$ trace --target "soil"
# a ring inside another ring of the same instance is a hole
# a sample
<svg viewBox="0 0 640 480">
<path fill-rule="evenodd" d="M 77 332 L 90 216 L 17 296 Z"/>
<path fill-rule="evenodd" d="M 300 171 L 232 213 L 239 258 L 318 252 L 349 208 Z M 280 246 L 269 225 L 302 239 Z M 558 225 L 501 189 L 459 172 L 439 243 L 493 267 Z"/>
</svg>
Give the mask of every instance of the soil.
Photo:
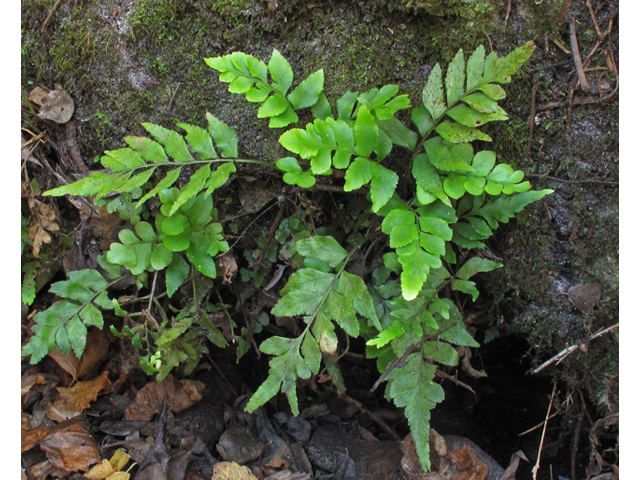
<svg viewBox="0 0 640 480">
<path fill-rule="evenodd" d="M 124 147 L 123 136 L 144 134 L 141 121 L 173 127 L 175 120 L 204 126 L 206 112 L 212 112 L 239 132 L 241 156 L 272 162 L 283 156 L 277 138 L 255 114 L 256 106 L 229 92 L 202 59 L 242 51 L 267 61 L 275 47 L 290 61 L 297 79 L 324 68 L 326 96 L 332 101 L 348 90 L 360 92 L 394 82 L 419 105 L 421 90 L 433 65 L 449 61 L 460 47 L 468 54 L 479 44 L 502 55 L 531 39 L 538 45 L 530 61 L 506 88 L 508 97 L 502 104 L 511 119 L 488 125 L 499 158 L 526 173 L 536 189 L 552 188 L 555 192 L 524 210 L 487 242 L 487 250 L 505 265 L 478 280 L 481 296 L 465 313 L 474 313 L 473 334 L 482 346 L 473 353 L 471 364 L 489 375 L 481 378 L 457 376 L 475 390 L 476 395 L 445 380 L 446 400 L 432 412 L 432 425 L 439 433 L 468 436 L 506 468 L 512 453 L 521 449 L 532 463 L 521 465 L 518 478 L 526 480 L 539 452 L 541 429 L 519 435 L 544 421 L 555 385 L 554 416 L 547 426 L 538 479 L 586 477 L 596 449 L 607 464 L 617 465 L 617 431 L 602 435 L 597 447 L 588 436 L 597 420 L 618 411 L 618 331 L 588 341 L 596 330 L 618 324 L 618 109 L 617 82 L 618 50 L 617 0 L 542 1 L 454 0 L 400 2 L 395 0 L 309 2 L 246 0 L 124 0 L 57 2 L 53 0 L 31 0 L 22 4 L 22 90 L 26 96 L 33 87 L 61 85 L 76 103 L 74 115 L 78 150 L 86 168 L 95 169 L 93 160 L 104 151 Z M 592 56 L 587 77 L 591 90 L 583 92 L 576 77 L 571 49 L 569 18 L 575 17 L 578 45 L 584 60 L 599 39 L 588 5 L 592 3 L 601 33 L 613 28 Z M 346 358 L 343 367 L 348 390 L 368 390 L 378 375 L 375 364 Z M 239 232 L 256 220 L 236 247 L 239 251 L 258 249 L 256 240 L 270 229 L 277 207 L 257 218 L 257 214 L 237 222 Z M 69 139 L 67 129 L 48 123 L 46 127 L 51 153 L 67 175 L 81 174 L 82 166 L 62 160 Z M 602 294 L 593 311 L 585 314 L 565 295 L 573 285 L 599 283 Z M 334 226 L 345 218 L 330 211 L 344 199 L 315 191 L 308 197 L 322 212 L 317 226 Z M 246 355 L 240 363 L 244 384 L 254 390 L 265 378 L 267 363 Z M 233 182 L 216 202 L 221 218 L 240 212 L 239 185 Z M 240 169 L 241 177 L 256 177 L 281 195 L 278 179 L 261 167 Z M 574 343 L 582 346 L 560 363 L 533 374 L 533 369 Z M 73 232 L 78 210 L 59 200 L 64 232 Z M 47 281 L 64 278 L 62 260 L 52 263 L 50 275 L 36 286 L 44 292 Z M 53 177 L 36 173 L 44 190 L 55 186 Z M 380 396 L 372 400 L 380 410 L 396 411 Z M 223 290 L 230 303 L 242 298 L 239 291 Z M 533 128 L 528 123 L 534 94 L 536 110 Z M 395 425 L 398 433 L 408 433 L 404 420 Z M 57 7 L 41 30 L 55 2 Z"/>
</svg>

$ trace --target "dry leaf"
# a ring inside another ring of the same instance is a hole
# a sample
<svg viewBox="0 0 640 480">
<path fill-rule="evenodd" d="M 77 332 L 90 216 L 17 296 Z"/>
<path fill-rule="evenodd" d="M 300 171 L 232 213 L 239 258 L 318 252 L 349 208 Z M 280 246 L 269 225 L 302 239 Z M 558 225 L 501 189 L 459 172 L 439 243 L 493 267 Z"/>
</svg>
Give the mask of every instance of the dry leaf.
<svg viewBox="0 0 640 480">
<path fill-rule="evenodd" d="M 574 306 L 585 313 L 591 312 L 594 308 L 597 302 L 599 302 L 601 298 L 601 288 L 599 283 L 591 283 L 589 284 L 582 284 L 576 285 L 570 288 L 567 293 L 569 299 Z"/>
<path fill-rule="evenodd" d="M 232 280 L 238 269 L 237 263 L 235 257 L 229 252 L 226 253 L 217 259 L 217 265 L 221 271 L 221 275 L 220 275 L 223 279 L 223 284 L 231 284 Z"/>
<path fill-rule="evenodd" d="M 138 392 L 134 401 L 125 411 L 124 420 L 133 420 L 150 421 L 156 413 L 160 413 L 164 394 L 166 393 L 169 407 L 174 413 L 178 413 L 188 408 L 197 403 L 201 400 L 205 385 L 201 382 L 189 380 L 184 380 L 178 381 L 170 374 L 161 382 L 150 382 L 146 385 Z"/>
<path fill-rule="evenodd" d="M 246 466 L 241 466 L 233 462 L 220 462 L 214 465 L 212 478 L 210 480 L 258 480 Z"/>
<path fill-rule="evenodd" d="M 53 351 L 48 354 L 58 365 L 72 376 L 72 383 L 76 381 L 78 372 L 78 366 L 80 362 L 75 354 L 76 353 L 71 352 L 67 354 L 57 351 Z"/>
<path fill-rule="evenodd" d="M 249 213 L 255 213 L 260 210 L 276 196 L 275 192 L 269 190 L 265 183 L 257 180 L 251 177 L 246 177 L 243 179 L 239 179 L 239 200 L 244 210 Z"/>
<path fill-rule="evenodd" d="M 500 480 L 516 480 L 515 475 L 519 465 L 521 459 L 528 462 L 529 460 L 520 449 L 517 453 L 512 454 L 509 467 L 505 471 L 503 475 L 501 476 Z"/>
<path fill-rule="evenodd" d="M 115 472 L 111 464 L 108 459 L 103 459 L 101 463 L 92 467 L 85 475 L 89 480 L 104 480 Z"/>
<path fill-rule="evenodd" d="M 96 400 L 100 392 L 107 390 L 112 385 L 108 378 L 108 373 L 106 370 L 102 375 L 89 382 L 80 382 L 70 388 L 57 387 L 57 389 L 60 395 L 51 406 L 47 410 L 47 417 L 60 421 L 77 416 L 89 406 L 91 401 Z"/>
<path fill-rule="evenodd" d="M 56 468 L 63 470 L 67 473 L 80 470 L 87 471 L 91 465 L 101 462 L 96 443 L 84 425 L 74 419 L 66 421 L 54 426 L 47 426 L 33 430 L 22 436 L 21 451 L 24 452 L 38 445 L 46 452 L 49 462 Z"/>
<path fill-rule="evenodd" d="M 458 470 L 465 473 L 459 477 L 471 480 L 483 480 L 486 478 L 488 471 L 488 467 L 483 461 L 476 457 L 475 453 L 470 446 L 466 444 L 448 454 L 448 458 L 451 459 L 456 466 Z"/>
<path fill-rule="evenodd" d="M 72 99 L 69 95 L 60 85 L 56 84 L 54 90 L 48 92 L 48 94 L 40 99 L 41 107 L 38 116 L 39 118 L 53 121 L 57 123 L 64 124 L 70 120 L 74 111 L 74 103 Z"/>
<path fill-rule="evenodd" d="M 42 375 L 38 374 L 29 375 L 22 377 L 21 382 L 21 396 L 23 396 L 31 390 L 33 386 L 40 385 L 45 383 L 45 379 Z"/>
<path fill-rule="evenodd" d="M 80 359 L 77 369 L 77 377 L 83 380 L 94 378 L 98 367 L 102 362 L 108 358 L 110 343 L 107 331 L 94 328 L 87 334 L 87 341 L 85 349 Z"/>
<path fill-rule="evenodd" d="M 120 471 L 124 468 L 131 458 L 124 450 L 118 449 L 112 456 L 109 461 L 115 471 Z"/>
<path fill-rule="evenodd" d="M 86 428 L 82 424 L 76 423 L 63 430 L 59 430 L 40 442 L 40 447 L 46 452 L 49 462 L 55 467 L 68 472 L 77 471 L 87 471 L 89 467 L 101 461 L 98 450 L 97 444 Z"/>
</svg>

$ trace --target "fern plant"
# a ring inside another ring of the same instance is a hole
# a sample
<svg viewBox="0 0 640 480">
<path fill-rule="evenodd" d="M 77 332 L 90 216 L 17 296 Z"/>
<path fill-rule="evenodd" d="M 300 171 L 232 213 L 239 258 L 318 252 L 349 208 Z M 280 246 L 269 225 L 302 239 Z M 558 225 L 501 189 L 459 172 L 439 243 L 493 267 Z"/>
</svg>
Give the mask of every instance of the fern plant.
<svg viewBox="0 0 640 480">
<path fill-rule="evenodd" d="M 481 247 L 497 227 L 552 190 L 532 191 L 522 172 L 496 162 L 496 152 L 475 149 L 472 142 L 492 140 L 479 127 L 490 121 L 505 121 L 508 115 L 497 103 L 507 95 L 502 88 L 536 48 L 529 42 L 501 59 L 478 46 L 467 62 L 460 50 L 444 75 L 439 64 L 432 69 L 422 93 L 421 105 L 411 110 L 412 126 L 405 125 L 396 114 L 411 107 L 411 100 L 393 84 L 361 93 L 348 91 L 332 104 L 324 93 L 324 72 L 320 69 L 295 86 L 292 67 L 276 49 L 267 63 L 241 52 L 205 60 L 232 92 L 258 104 L 257 118 L 268 118 L 270 128 L 285 128 L 278 141 L 291 155 L 269 162 L 239 158 L 237 135 L 227 124 L 207 113 L 208 129 L 178 122 L 184 134 L 149 123 L 142 124 L 152 137 L 125 137 L 128 147 L 106 152 L 100 162 L 106 168 L 76 182 L 50 191 L 46 195 L 85 195 L 99 199 L 113 192 L 138 202 L 131 207 L 139 213 L 149 199 L 158 197 L 160 212 L 129 216 L 132 228 L 122 230 L 102 261 L 104 270 L 114 273 L 107 281 L 95 270 L 69 273 L 70 281 L 55 283 L 50 289 L 64 299 L 36 315 L 33 336 L 22 352 L 34 363 L 55 348 L 82 354 L 87 324 L 101 327 L 100 309 L 114 308 L 117 315 L 153 317 L 148 310 L 127 312 L 105 292 L 123 269 L 135 277 L 139 287 L 148 286 L 148 273 L 154 276 L 152 296 L 158 274 L 164 277 L 169 298 L 190 278 L 194 286 L 193 304 L 180 307 L 171 320 L 155 301 L 163 322 L 144 322 L 116 333 L 127 336 L 145 353 L 140 356 L 142 368 L 163 377 L 183 362 L 191 371 L 205 351 L 204 337 L 223 348 L 228 342 L 207 314 L 205 294 L 195 295 L 197 273 L 201 274 L 205 291 L 217 275 L 213 257 L 229 248 L 212 202 L 212 193 L 226 183 L 240 162 L 258 163 L 281 170 L 285 184 L 311 189 L 319 177 L 344 169 L 344 192 L 366 189 L 371 212 L 380 218 L 380 229 L 388 238 L 388 250 L 369 280 L 350 272 L 356 254 L 371 238 L 362 236 L 350 250 L 331 235 L 299 236 L 294 249 L 304 259 L 304 266 L 291 274 L 271 315 L 302 318 L 302 333 L 296 337 L 272 336 L 261 343 L 260 350 L 271 357 L 269 376 L 245 407 L 250 413 L 281 391 L 287 395 L 292 412 L 298 413 L 296 381 L 319 373 L 323 362 L 340 390 L 344 388 L 338 364 L 339 332 L 366 340 L 368 357 L 374 358 L 387 385 L 385 395 L 405 410 L 423 467 L 429 468 L 429 412 L 445 395 L 434 379 L 437 363 L 454 366 L 459 362 L 456 346 L 479 346 L 465 328 L 461 312 L 449 296 L 451 290 L 479 297 L 472 276 L 498 268 L 502 265 L 475 255 L 461 261 L 460 251 Z M 400 181 L 395 160 L 401 156 L 410 162 L 410 198 L 402 198 L 396 190 Z M 299 127 L 298 110 L 309 108 L 315 120 Z M 182 187 L 177 179 L 194 168 Z M 80 275 L 91 280 L 79 290 Z M 229 316 L 232 333 L 237 328 Z"/>
</svg>

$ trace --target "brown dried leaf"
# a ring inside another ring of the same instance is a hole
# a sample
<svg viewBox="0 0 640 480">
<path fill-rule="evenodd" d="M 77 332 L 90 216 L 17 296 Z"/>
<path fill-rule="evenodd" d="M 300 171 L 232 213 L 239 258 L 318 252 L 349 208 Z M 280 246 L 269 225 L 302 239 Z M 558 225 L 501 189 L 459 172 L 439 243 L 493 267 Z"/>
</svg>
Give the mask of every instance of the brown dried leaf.
<svg viewBox="0 0 640 480">
<path fill-rule="evenodd" d="M 218 257 L 217 264 L 221 271 L 223 280 L 222 284 L 231 284 L 232 280 L 238 269 L 238 266 L 235 257 L 231 253 L 227 252 L 219 258 Z"/>
<path fill-rule="evenodd" d="M 42 100 L 49 94 L 49 90 L 39 86 L 35 86 L 31 91 L 28 96 L 28 100 L 38 105 L 38 106 L 42 105 Z"/>
<path fill-rule="evenodd" d="M 39 374 L 27 375 L 21 378 L 21 397 L 27 393 L 35 386 L 45 384 L 45 379 L 42 375 Z"/>
<path fill-rule="evenodd" d="M 500 480 L 516 480 L 515 475 L 519 465 L 521 459 L 528 462 L 529 461 L 525 454 L 520 450 L 513 454 L 512 454 L 509 467 L 505 470 L 504 474 L 501 476 Z"/>
<path fill-rule="evenodd" d="M 246 177 L 243 179 L 239 179 L 239 184 L 240 188 L 239 193 L 239 199 L 242 206 L 247 213 L 255 213 L 259 211 L 277 195 L 267 187 L 265 183 L 250 177 Z"/>
<path fill-rule="evenodd" d="M 568 290 L 567 294 L 572 304 L 577 308 L 585 313 L 591 312 L 594 308 L 597 302 L 599 302 L 601 298 L 601 288 L 599 283 L 595 282 L 595 283 L 575 285 Z"/>
<path fill-rule="evenodd" d="M 61 387 L 57 388 L 60 396 L 54 403 L 47 413 L 50 419 L 52 414 L 58 417 L 52 419 L 61 420 L 74 417 L 78 415 L 87 408 L 89 407 L 91 401 L 96 400 L 100 392 L 107 390 L 111 384 L 108 378 L 108 373 L 106 370 L 102 375 L 89 382 L 80 382 L 70 388 L 65 388 Z"/>
<path fill-rule="evenodd" d="M 28 231 L 29 238 L 33 240 L 32 253 L 35 258 L 40 258 L 40 249 L 43 244 L 47 244 L 51 242 L 51 236 L 38 224 L 34 224 Z"/>
<path fill-rule="evenodd" d="M 257 480 L 257 476 L 256 478 L 247 467 L 239 465 L 233 462 L 220 462 L 214 465 L 212 478 L 210 480 Z"/>
<path fill-rule="evenodd" d="M 75 353 L 71 352 L 67 354 L 57 351 L 53 351 L 48 354 L 58 365 L 72 376 L 72 383 L 76 381 L 77 377 L 78 370 L 78 366 L 80 362 L 76 356 Z"/>
<path fill-rule="evenodd" d="M 201 400 L 205 385 L 201 382 L 189 380 L 182 380 L 178 381 L 170 374 L 161 382 L 150 382 L 146 385 L 138 392 L 134 401 L 125 411 L 124 420 L 133 420 L 150 421 L 154 415 L 160 412 L 164 395 L 166 390 L 167 399 L 169 407 L 173 412 L 178 413 L 188 408 L 197 403 Z"/>
<path fill-rule="evenodd" d="M 40 446 L 46 453 L 49 461 L 53 466 L 66 472 L 79 471 L 86 471 L 93 465 L 101 461 L 96 442 L 87 429 L 81 423 L 75 423 L 63 429 L 59 429 L 41 441 Z"/>
<path fill-rule="evenodd" d="M 106 330 L 101 330 L 93 327 L 87 336 L 87 344 L 77 367 L 77 377 L 83 380 L 90 379 L 94 377 L 99 366 L 104 360 L 108 358 L 110 345 L 109 336 Z"/>
<path fill-rule="evenodd" d="M 70 120 L 74 111 L 74 103 L 72 99 L 69 95 L 60 85 L 56 84 L 54 90 L 49 92 L 47 95 L 41 98 L 41 107 L 38 116 L 40 118 L 53 121 L 57 123 L 64 124 Z"/>
<path fill-rule="evenodd" d="M 101 463 L 92 467 L 85 475 L 89 480 L 104 480 L 115 472 L 111 464 L 108 459 L 103 459 Z"/>
<path fill-rule="evenodd" d="M 464 478 L 470 480 L 484 480 L 486 477 L 488 472 L 488 468 L 486 464 L 476 456 L 473 450 L 470 446 L 466 444 L 448 454 L 448 458 L 451 459 L 461 473 L 457 478 Z"/>
</svg>

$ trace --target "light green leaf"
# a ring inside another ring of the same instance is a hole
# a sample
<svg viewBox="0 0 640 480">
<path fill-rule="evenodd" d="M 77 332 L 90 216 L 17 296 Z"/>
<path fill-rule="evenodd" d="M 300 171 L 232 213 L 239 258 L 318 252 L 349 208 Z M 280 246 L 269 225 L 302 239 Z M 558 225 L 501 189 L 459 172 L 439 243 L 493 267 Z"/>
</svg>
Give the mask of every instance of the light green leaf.
<svg viewBox="0 0 640 480">
<path fill-rule="evenodd" d="M 320 70 L 311 74 L 294 89 L 287 97 L 294 109 L 299 109 L 313 106 L 317 102 L 324 85 L 324 74 L 323 70 Z"/>
<path fill-rule="evenodd" d="M 454 123 L 447 121 L 443 121 L 435 129 L 444 139 L 453 143 L 466 143 L 475 140 L 492 141 L 491 137 L 482 131 L 462 125 L 458 123 Z"/>
<path fill-rule="evenodd" d="M 445 82 L 447 98 L 447 102 L 449 106 L 453 105 L 458 99 L 464 95 L 465 65 L 464 55 L 461 48 L 448 66 Z"/>
<path fill-rule="evenodd" d="M 211 174 L 211 168 L 209 163 L 198 169 L 191 177 L 186 186 L 182 188 L 180 194 L 173 204 L 169 213 L 170 217 L 186 202 L 200 192 Z"/>
<path fill-rule="evenodd" d="M 370 163 L 371 177 L 371 192 L 372 208 L 373 212 L 378 212 L 380 208 L 386 204 L 392 196 L 398 183 L 399 179 L 398 175 L 394 172 L 376 163 Z"/>
<path fill-rule="evenodd" d="M 460 104 L 447 111 L 447 115 L 462 125 L 473 128 L 481 126 L 490 121 L 503 120 L 509 118 L 505 115 L 497 113 L 482 113 L 466 105 Z"/>
<path fill-rule="evenodd" d="M 211 137 L 208 131 L 200 127 L 182 123 L 178 123 L 177 125 L 187 131 L 186 138 L 192 148 L 198 154 L 202 160 L 214 159 L 218 158 L 217 154 L 214 149 Z"/>
<path fill-rule="evenodd" d="M 497 101 L 506 98 L 506 93 L 503 88 L 499 85 L 489 83 L 491 84 L 483 84 L 478 87 L 479 89 L 490 98 Z"/>
<path fill-rule="evenodd" d="M 503 264 L 491 261 L 490 260 L 478 257 L 472 257 L 456 272 L 456 277 L 462 280 L 468 280 L 472 276 L 479 272 L 487 272 L 499 268 L 503 266 Z"/>
<path fill-rule="evenodd" d="M 479 112 L 488 113 L 494 113 L 503 115 L 504 117 L 508 117 L 507 116 L 506 112 L 498 105 L 496 101 L 490 98 L 485 94 L 480 92 L 476 92 L 466 96 L 462 99 L 465 103 Z"/>
<path fill-rule="evenodd" d="M 213 172 L 204 186 L 206 190 L 204 194 L 205 196 L 209 196 L 216 189 L 224 185 L 228 180 L 229 176 L 237 170 L 235 165 L 232 161 L 221 165 Z"/>
<path fill-rule="evenodd" d="M 489 174 L 493 168 L 496 160 L 496 156 L 495 152 L 483 150 L 479 152 L 474 156 L 472 164 L 478 175 L 485 176 Z"/>
<path fill-rule="evenodd" d="M 186 162 L 194 160 L 189 152 L 185 141 L 183 137 L 175 131 L 167 129 L 161 126 L 150 123 L 142 123 L 142 125 L 155 139 L 165 147 L 167 153 L 177 162 Z"/>
<path fill-rule="evenodd" d="M 430 412 L 436 405 L 444 399 L 444 392 L 439 385 L 432 380 L 435 374 L 436 366 L 428 363 L 422 359 L 420 353 L 412 353 L 406 359 L 406 364 L 402 367 L 394 369 L 388 377 L 389 384 L 388 393 L 398 407 L 404 408 L 416 446 L 417 454 L 424 469 L 428 471 L 431 467 L 429 457 L 429 446 Z"/>
<path fill-rule="evenodd" d="M 429 75 L 427 83 L 422 92 L 422 99 L 424 105 L 433 119 L 438 120 L 446 111 L 445 99 L 442 87 L 442 73 L 440 65 L 436 64 Z"/>
<path fill-rule="evenodd" d="M 312 135 L 307 131 L 298 128 L 294 128 L 287 131 L 282 134 L 279 139 L 279 143 L 285 147 L 288 150 L 298 154 L 303 158 L 308 159 L 318 154 L 319 149 L 325 147 L 321 140 Z"/>
<path fill-rule="evenodd" d="M 124 139 L 130 147 L 138 153 L 143 159 L 156 163 L 166 163 L 168 159 L 162 146 L 153 140 L 146 137 L 136 136 L 126 136 Z"/>
<path fill-rule="evenodd" d="M 305 268 L 297 271 L 291 275 L 285 287 L 281 292 L 282 297 L 272 310 L 272 314 L 276 316 L 286 316 L 309 315 L 315 312 L 319 305 L 324 295 L 334 280 L 335 275 L 324 273 L 313 269 Z"/>
<path fill-rule="evenodd" d="M 369 319 L 378 331 L 382 330 L 379 320 L 374 307 L 373 302 L 365 284 L 361 277 L 343 271 L 338 281 L 337 290 L 345 296 L 350 301 L 357 313 Z"/>
<path fill-rule="evenodd" d="M 441 138 L 436 136 L 431 138 L 424 144 L 426 153 L 431 164 L 440 170 L 449 171 L 469 171 L 473 172 L 474 168 L 454 153 L 454 150 L 448 148 Z"/>
<path fill-rule="evenodd" d="M 466 192 L 465 185 L 468 177 L 460 175 L 449 175 L 444 181 L 443 185 L 445 192 L 448 196 L 452 198 L 457 199 L 461 198 Z"/>
<path fill-rule="evenodd" d="M 474 282 L 473 281 L 459 280 L 455 279 L 451 281 L 451 286 L 453 290 L 461 291 L 461 292 L 469 294 L 472 296 L 473 301 L 476 301 L 479 295 L 479 292 Z"/>
<path fill-rule="evenodd" d="M 161 191 L 170 188 L 173 183 L 178 179 L 181 172 L 181 167 L 174 170 L 169 171 L 166 175 L 161 181 L 157 183 L 155 187 L 142 197 L 137 203 L 135 208 L 139 207 L 150 198 L 156 195 Z"/>
<path fill-rule="evenodd" d="M 467 91 L 471 91 L 475 87 L 481 82 L 484 71 L 485 55 L 485 50 L 483 45 L 479 45 L 468 60 L 467 65 Z"/>
<path fill-rule="evenodd" d="M 357 154 L 363 157 L 367 157 L 372 153 L 378 142 L 379 128 L 369 110 L 364 105 L 359 107 L 356 118 L 354 130 L 355 130 L 355 150 Z"/>
<path fill-rule="evenodd" d="M 347 255 L 346 250 L 331 236 L 314 236 L 308 238 L 302 239 L 296 242 L 296 250 L 303 256 L 327 262 L 330 266 L 335 268 Z"/>
<path fill-rule="evenodd" d="M 286 98 L 282 94 L 276 93 L 271 96 L 263 103 L 259 109 L 257 114 L 258 118 L 265 118 L 277 116 L 283 113 L 289 106 Z"/>
<path fill-rule="evenodd" d="M 285 96 L 293 81 L 293 72 L 291 66 L 287 60 L 282 56 L 278 50 L 274 49 L 268 65 L 269 72 L 273 81 L 272 86 L 274 89 Z"/>
<path fill-rule="evenodd" d="M 183 256 L 178 254 L 179 255 L 173 255 L 173 259 L 166 272 L 166 279 L 167 295 L 171 298 L 188 276 L 190 268 L 188 263 L 184 260 Z"/>
<path fill-rule="evenodd" d="M 152 250 L 150 261 L 151 266 L 154 270 L 159 271 L 164 269 L 170 265 L 173 259 L 173 253 L 161 244 L 154 244 Z"/>
<path fill-rule="evenodd" d="M 351 164 L 346 171 L 345 176 L 345 183 L 344 190 L 348 192 L 358 189 L 367 183 L 372 179 L 372 170 L 371 165 L 375 163 L 361 157 L 357 157 Z"/>
<path fill-rule="evenodd" d="M 237 134 L 228 125 L 209 113 L 206 114 L 208 120 L 209 132 L 214 140 L 221 153 L 224 158 L 238 158 L 238 152 L 237 148 L 238 142 Z"/>
<path fill-rule="evenodd" d="M 443 202 L 450 205 L 451 201 L 444 191 L 441 178 L 435 168 L 430 162 L 427 154 L 422 153 L 417 155 L 414 159 L 412 170 L 412 174 L 420 186 L 427 192 L 438 198 Z"/>
</svg>

